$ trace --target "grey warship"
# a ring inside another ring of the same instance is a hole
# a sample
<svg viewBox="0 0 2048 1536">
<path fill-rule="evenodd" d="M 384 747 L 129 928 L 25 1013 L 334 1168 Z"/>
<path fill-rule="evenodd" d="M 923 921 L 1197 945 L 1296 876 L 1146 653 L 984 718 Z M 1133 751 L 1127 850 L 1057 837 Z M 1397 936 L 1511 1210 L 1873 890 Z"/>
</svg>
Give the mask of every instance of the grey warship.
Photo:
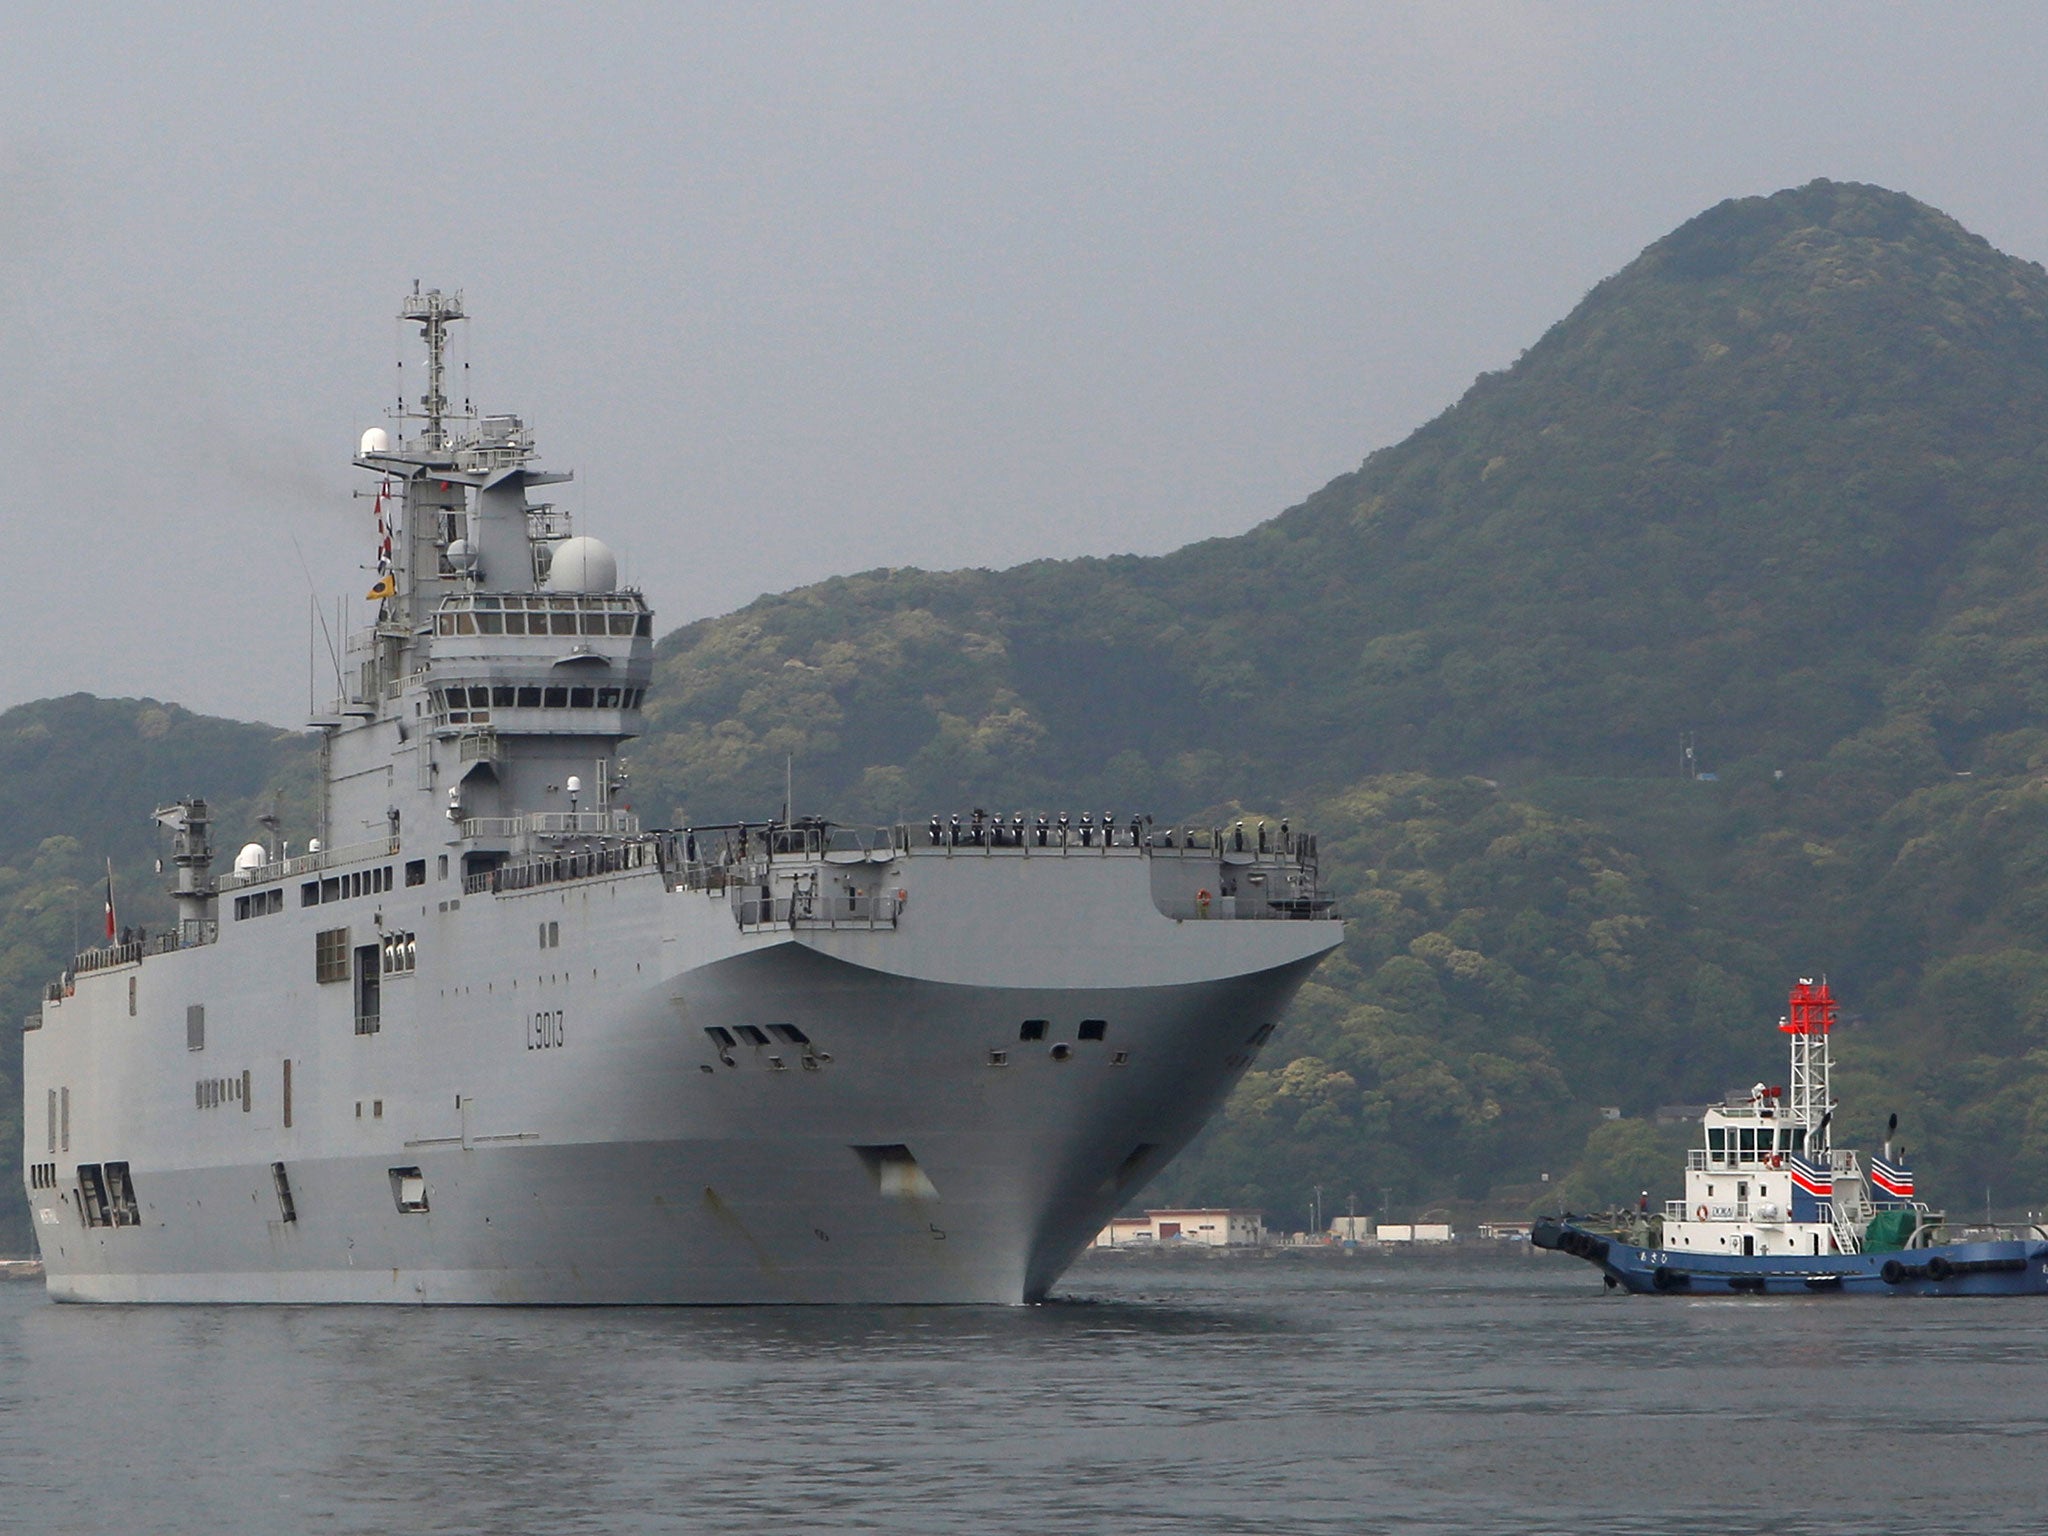
<svg viewBox="0 0 2048 1536">
<path fill-rule="evenodd" d="M 619 764 L 653 678 L 653 616 L 608 549 L 537 493 L 570 477 L 539 469 L 533 435 L 517 416 L 456 414 L 445 396 L 446 344 L 462 295 L 415 288 L 401 308 L 426 346 L 426 392 L 362 438 L 354 464 L 377 481 L 379 573 L 321 719 L 320 836 L 296 853 L 271 833 L 219 863 L 203 798 L 163 807 L 176 929 L 79 953 L 25 1024 L 24 1170 L 50 1296 L 61 1301 L 477 1304 L 1026 1303 L 1041 1299 L 1093 1234 L 1200 1130 L 1273 1032 L 1289 999 L 1343 932 L 1319 886 L 1314 839 L 1301 833 L 980 816 L 868 829 L 781 815 L 748 825 L 645 830 L 623 802 Z"/>
</svg>

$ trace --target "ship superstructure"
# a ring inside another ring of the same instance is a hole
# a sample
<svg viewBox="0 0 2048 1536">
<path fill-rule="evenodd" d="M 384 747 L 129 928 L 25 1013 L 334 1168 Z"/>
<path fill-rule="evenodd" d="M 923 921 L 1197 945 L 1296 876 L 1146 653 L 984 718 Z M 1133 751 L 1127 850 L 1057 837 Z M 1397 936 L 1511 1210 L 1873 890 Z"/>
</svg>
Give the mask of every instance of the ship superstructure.
<svg viewBox="0 0 2048 1536">
<path fill-rule="evenodd" d="M 465 316 L 460 294 L 414 291 L 402 309 L 426 343 L 428 384 L 414 411 L 363 435 L 355 463 L 373 477 L 379 555 L 368 623 L 350 637 L 322 734 L 321 836 L 302 851 L 252 841 L 219 873 L 204 800 L 165 806 L 176 930 L 85 952 L 49 991 L 24 1040 L 25 1165 L 51 1293 L 59 1299 L 500 1302 L 1024 1301 L 1040 1297 L 1092 1234 L 1195 1133 L 1270 1036 L 1293 990 L 1339 938 L 1307 834 L 1044 816 L 855 829 L 787 815 L 720 827 L 643 828 L 625 804 L 620 759 L 652 679 L 653 616 L 608 549 L 535 494 L 569 477 L 539 469 L 532 435 L 517 416 L 454 417 L 445 395 L 447 331 Z"/>
</svg>

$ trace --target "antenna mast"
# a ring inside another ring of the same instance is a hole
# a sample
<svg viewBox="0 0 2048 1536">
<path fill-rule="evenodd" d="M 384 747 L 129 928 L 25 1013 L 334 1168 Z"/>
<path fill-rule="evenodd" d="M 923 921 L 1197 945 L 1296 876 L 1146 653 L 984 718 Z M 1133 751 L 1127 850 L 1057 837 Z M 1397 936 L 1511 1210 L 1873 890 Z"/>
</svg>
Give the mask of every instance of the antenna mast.
<svg viewBox="0 0 2048 1536">
<path fill-rule="evenodd" d="M 420 401 L 425 423 L 423 445 L 430 449 L 444 449 L 449 445 L 442 421 L 449 405 L 444 391 L 447 324 L 466 318 L 461 291 L 445 296 L 438 288 L 422 292 L 416 279 L 413 293 L 403 301 L 400 319 L 419 323 L 428 354 L 428 388 Z"/>
<path fill-rule="evenodd" d="M 1825 979 L 1817 983 L 1803 977 L 1790 993 L 1788 1016 L 1780 1024 L 1781 1030 L 1791 1036 L 1792 1071 L 1790 1117 L 1794 1124 L 1806 1126 L 1811 1134 L 1832 1105 L 1830 1035 L 1836 1021 L 1837 1004 Z"/>
</svg>

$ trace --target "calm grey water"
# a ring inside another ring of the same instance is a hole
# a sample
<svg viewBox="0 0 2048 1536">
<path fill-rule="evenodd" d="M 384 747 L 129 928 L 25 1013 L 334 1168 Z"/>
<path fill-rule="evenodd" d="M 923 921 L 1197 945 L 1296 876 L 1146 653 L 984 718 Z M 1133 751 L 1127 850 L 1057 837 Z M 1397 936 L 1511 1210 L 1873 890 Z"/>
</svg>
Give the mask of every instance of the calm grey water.
<svg viewBox="0 0 2048 1536">
<path fill-rule="evenodd" d="M 31 1532 L 518 1531 L 1256 1532 L 1689 1530 L 1803 1532 L 2038 1530 L 2048 1503 L 2043 1301 L 1633 1298 L 1605 1295 L 1589 1267 L 1547 1255 L 1440 1261 L 1318 1255 L 1248 1260 L 1091 1260 L 1068 1277 L 1059 1302 L 1034 1309 L 456 1310 L 51 1307 L 30 1284 L 0 1285 L 0 1529 Z"/>
</svg>

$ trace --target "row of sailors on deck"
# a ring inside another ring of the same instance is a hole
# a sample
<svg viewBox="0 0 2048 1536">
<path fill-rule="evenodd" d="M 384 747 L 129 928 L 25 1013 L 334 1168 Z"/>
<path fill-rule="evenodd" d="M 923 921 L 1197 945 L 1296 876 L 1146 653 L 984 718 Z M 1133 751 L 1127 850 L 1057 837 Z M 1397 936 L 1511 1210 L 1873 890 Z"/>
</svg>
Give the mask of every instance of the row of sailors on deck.
<svg viewBox="0 0 2048 1536">
<path fill-rule="evenodd" d="M 1064 811 L 1054 819 L 1040 813 L 1029 828 L 1022 813 L 1015 814 L 1007 824 L 1001 815 L 975 808 L 966 822 L 956 812 L 946 824 L 936 813 L 929 819 L 928 832 L 932 846 L 1024 847 L 1028 843 L 1038 846 L 1105 846 L 1141 846 L 1149 817 L 1132 815 L 1127 830 L 1120 831 L 1111 813 L 1103 812 L 1099 827 L 1092 813 L 1083 812 L 1076 825 Z"/>
<path fill-rule="evenodd" d="M 1014 815 L 1007 824 L 999 813 L 992 815 L 977 807 L 966 822 L 955 812 L 947 823 L 935 814 L 929 820 L 928 833 L 932 846 L 1026 847 L 1070 846 L 1139 847 L 1148 844 L 1151 816 L 1132 815 L 1126 828 L 1119 828 L 1112 814 L 1105 811 L 1098 822 L 1091 813 L 1083 812 L 1076 825 L 1064 811 L 1054 819 L 1040 813 L 1029 827 L 1022 812 Z M 1266 821 L 1260 820 L 1251 834 L 1241 820 L 1227 836 L 1220 827 L 1212 832 L 1212 847 L 1228 846 L 1240 852 L 1255 850 L 1262 854 L 1273 850 Z M 1291 853 L 1295 843 L 1287 820 L 1279 824 L 1278 849 Z M 1176 831 L 1169 827 L 1160 837 L 1160 847 L 1176 847 Z M 1196 846 L 1189 834 L 1188 846 Z"/>
</svg>

